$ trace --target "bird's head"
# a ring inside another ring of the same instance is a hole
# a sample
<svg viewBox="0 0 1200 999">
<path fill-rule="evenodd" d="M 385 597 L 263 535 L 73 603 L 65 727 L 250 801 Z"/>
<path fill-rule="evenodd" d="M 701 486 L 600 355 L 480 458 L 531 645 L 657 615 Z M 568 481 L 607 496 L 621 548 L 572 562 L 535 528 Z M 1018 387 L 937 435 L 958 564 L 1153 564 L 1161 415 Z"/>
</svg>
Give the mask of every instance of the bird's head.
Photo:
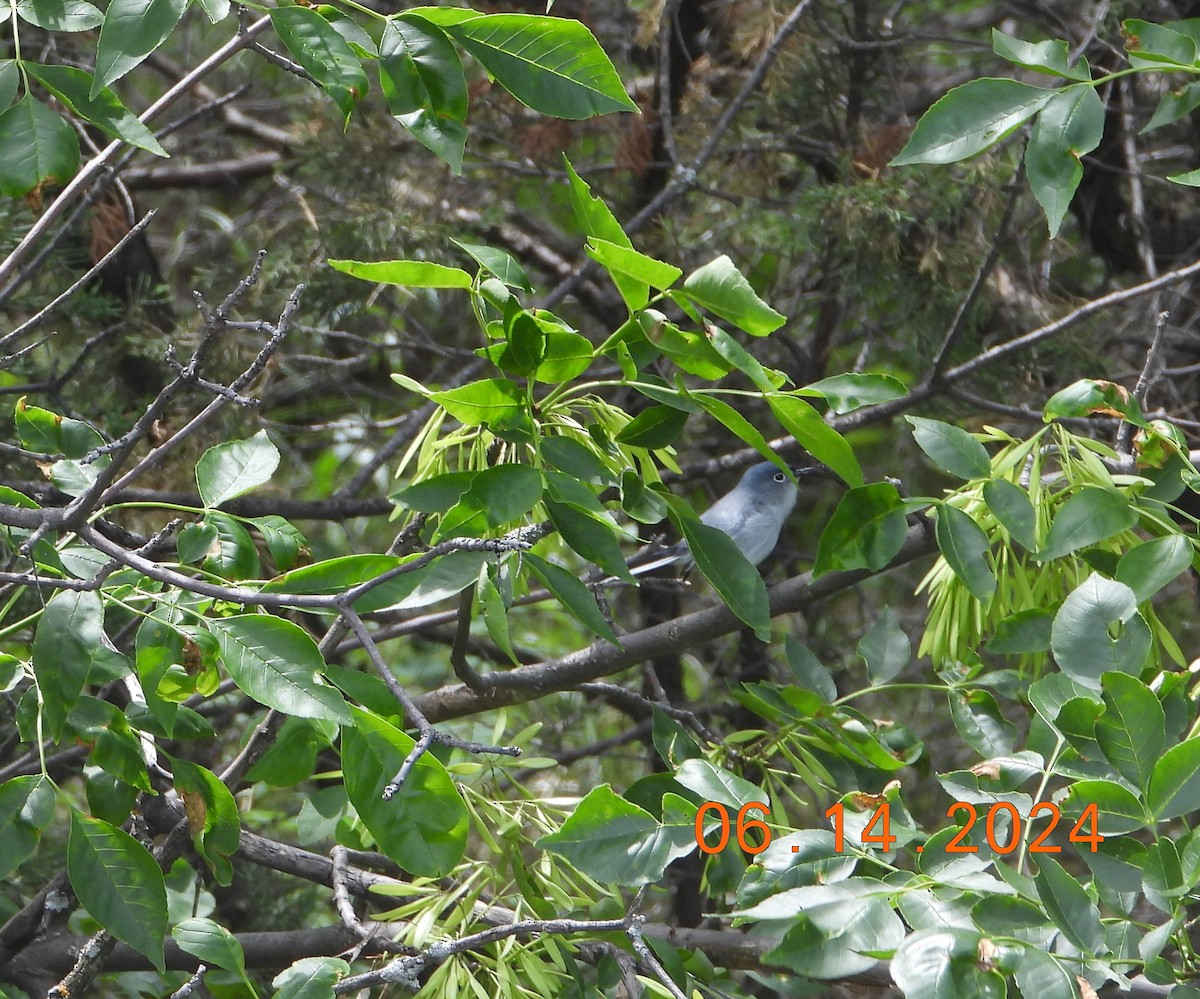
<svg viewBox="0 0 1200 999">
<path fill-rule="evenodd" d="M 772 506 L 777 505 L 790 507 L 794 504 L 798 490 L 795 480 L 772 462 L 762 462 L 750 467 L 744 474 L 739 484 L 739 489 L 750 494 L 756 504 Z M 802 469 L 794 469 L 794 474 L 800 473 Z"/>
</svg>

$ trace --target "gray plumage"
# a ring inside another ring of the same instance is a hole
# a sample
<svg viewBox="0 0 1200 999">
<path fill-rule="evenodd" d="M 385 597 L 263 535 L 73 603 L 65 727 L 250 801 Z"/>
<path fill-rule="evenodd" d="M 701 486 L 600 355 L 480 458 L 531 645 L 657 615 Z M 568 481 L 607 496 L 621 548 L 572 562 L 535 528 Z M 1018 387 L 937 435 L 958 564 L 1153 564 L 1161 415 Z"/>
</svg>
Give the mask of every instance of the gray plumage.
<svg viewBox="0 0 1200 999">
<path fill-rule="evenodd" d="M 777 465 L 764 461 L 749 468 L 735 487 L 712 504 L 699 518 L 702 523 L 720 530 L 730 536 L 747 560 L 757 566 L 775 549 L 784 522 L 795 506 L 799 487 Z M 634 575 L 642 575 L 674 563 L 687 567 L 693 562 L 685 540 L 674 545 L 634 557 L 630 562 L 630 568 Z M 792 468 L 796 476 L 818 470 L 812 467 Z"/>
</svg>

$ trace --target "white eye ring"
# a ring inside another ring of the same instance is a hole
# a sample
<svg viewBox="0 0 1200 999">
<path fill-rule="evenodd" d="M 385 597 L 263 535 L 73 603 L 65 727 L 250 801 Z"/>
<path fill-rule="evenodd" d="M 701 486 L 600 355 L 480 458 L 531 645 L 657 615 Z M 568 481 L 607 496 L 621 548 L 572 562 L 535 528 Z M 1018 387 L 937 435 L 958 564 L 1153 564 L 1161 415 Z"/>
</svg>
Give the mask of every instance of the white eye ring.
<svg viewBox="0 0 1200 999">
<path fill-rule="evenodd" d="M 774 476 L 774 482 L 782 483 L 786 480 L 786 476 L 781 472 L 776 472 Z"/>
</svg>

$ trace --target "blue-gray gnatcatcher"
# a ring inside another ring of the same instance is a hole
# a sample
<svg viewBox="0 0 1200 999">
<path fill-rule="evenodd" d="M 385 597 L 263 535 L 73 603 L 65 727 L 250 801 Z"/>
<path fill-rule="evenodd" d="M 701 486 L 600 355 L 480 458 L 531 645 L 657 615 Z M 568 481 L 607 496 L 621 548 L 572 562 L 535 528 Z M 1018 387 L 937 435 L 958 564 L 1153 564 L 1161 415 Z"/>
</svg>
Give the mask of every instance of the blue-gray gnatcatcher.
<svg viewBox="0 0 1200 999">
<path fill-rule="evenodd" d="M 716 528 L 729 535 L 747 560 L 758 566 L 775 548 L 784 522 L 797 502 L 798 486 L 777 465 L 763 461 L 749 468 L 735 487 L 712 504 L 699 518 L 705 525 Z M 629 561 L 630 570 L 636 577 L 672 564 L 688 567 L 693 563 L 686 541 L 681 541 L 673 545 L 637 554 Z M 798 477 L 825 470 L 820 466 L 792 467 L 793 474 Z"/>
</svg>

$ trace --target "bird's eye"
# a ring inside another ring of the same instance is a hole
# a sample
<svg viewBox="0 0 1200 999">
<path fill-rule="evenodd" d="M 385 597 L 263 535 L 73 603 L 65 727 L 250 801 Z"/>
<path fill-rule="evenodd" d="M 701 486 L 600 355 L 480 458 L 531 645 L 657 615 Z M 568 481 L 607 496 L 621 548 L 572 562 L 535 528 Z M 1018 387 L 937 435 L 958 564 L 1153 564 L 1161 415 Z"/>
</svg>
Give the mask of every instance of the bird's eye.
<svg viewBox="0 0 1200 999">
<path fill-rule="evenodd" d="M 774 476 L 774 482 L 782 483 L 786 480 L 786 476 L 781 472 L 776 472 Z"/>
</svg>

